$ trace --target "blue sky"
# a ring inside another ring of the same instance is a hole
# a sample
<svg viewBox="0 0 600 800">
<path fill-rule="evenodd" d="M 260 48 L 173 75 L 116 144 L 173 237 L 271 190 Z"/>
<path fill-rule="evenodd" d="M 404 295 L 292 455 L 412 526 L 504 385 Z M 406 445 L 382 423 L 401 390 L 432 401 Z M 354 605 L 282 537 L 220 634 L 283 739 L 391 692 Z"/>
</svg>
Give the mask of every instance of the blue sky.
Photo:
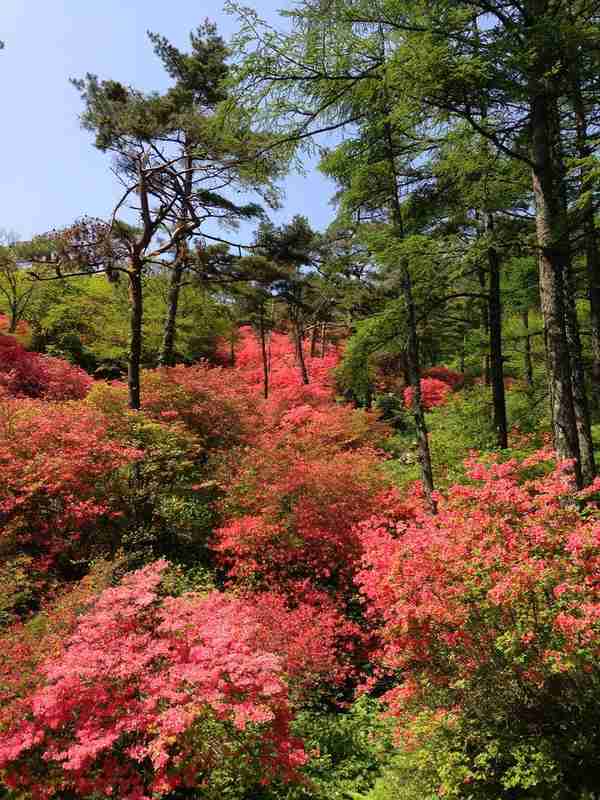
<svg viewBox="0 0 600 800">
<path fill-rule="evenodd" d="M 23 238 L 69 223 L 82 214 L 107 217 L 119 190 L 111 173 L 109 157 L 93 149 L 90 134 L 82 130 L 77 119 L 82 107 L 77 93 L 69 82 L 69 77 L 81 77 L 87 72 L 117 79 L 147 90 L 164 88 L 167 80 L 145 34 L 148 29 L 164 34 L 179 47 L 186 48 L 189 31 L 207 17 L 215 21 L 226 40 L 234 33 L 237 22 L 222 11 L 222 0 L 214 4 L 181 0 L 7 0 L 0 0 L 0 37 L 6 45 L 0 56 L 0 81 L 3 113 L 0 128 L 0 151 L 3 157 L 0 186 L 0 227 L 13 231 Z M 315 228 L 324 229 L 334 214 L 329 202 L 334 186 L 310 168 L 308 176 L 292 175 L 285 181 L 285 207 L 273 216 L 280 223 L 296 213 L 306 214 Z M 255 0 L 254 4 L 261 16 L 275 22 L 277 10 L 286 0 Z M 248 241 L 249 231 L 240 231 L 240 239 Z"/>
</svg>

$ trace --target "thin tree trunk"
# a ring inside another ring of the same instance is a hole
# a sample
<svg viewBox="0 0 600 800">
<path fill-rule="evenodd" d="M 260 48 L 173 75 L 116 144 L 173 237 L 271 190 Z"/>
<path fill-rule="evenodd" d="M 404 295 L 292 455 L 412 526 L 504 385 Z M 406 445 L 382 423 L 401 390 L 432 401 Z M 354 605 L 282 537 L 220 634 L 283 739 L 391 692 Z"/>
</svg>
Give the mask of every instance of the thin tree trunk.
<svg viewBox="0 0 600 800">
<path fill-rule="evenodd" d="M 142 345 L 143 297 L 142 286 L 142 266 L 140 262 L 132 263 L 132 268 L 129 274 L 130 316 L 130 336 L 128 370 L 128 385 L 129 407 L 135 410 L 140 410 L 140 372 Z"/>
<path fill-rule="evenodd" d="M 320 358 L 324 358 L 326 351 L 326 324 L 324 321 L 321 326 L 321 341 Z"/>
<path fill-rule="evenodd" d="M 429 445 L 428 434 L 421 394 L 421 379 L 418 335 L 414 299 L 412 289 L 412 282 L 408 266 L 404 264 L 403 271 L 403 291 L 407 314 L 408 332 L 407 361 L 409 380 L 412 391 L 412 408 L 417 436 L 420 466 L 427 502 L 432 512 L 436 513 L 436 504 L 433 497 L 434 487 L 433 472 Z"/>
<path fill-rule="evenodd" d="M 236 364 L 235 341 L 235 337 L 233 328 L 230 339 L 230 366 L 234 368 Z"/>
<path fill-rule="evenodd" d="M 311 337 L 310 356 L 312 358 L 316 357 L 318 339 L 318 335 L 319 331 L 317 323 L 315 322 L 312 329 L 311 333 Z"/>
<path fill-rule="evenodd" d="M 573 403 L 580 451 L 582 480 L 585 486 L 592 482 L 596 473 L 590 419 L 582 357 L 582 351 L 575 297 L 575 288 L 571 261 L 569 257 L 565 262 L 564 284 L 565 288 L 565 323 L 570 357 L 573 393 Z"/>
<path fill-rule="evenodd" d="M 490 374 L 492 387 L 493 407 L 493 422 L 496 433 L 498 447 L 502 449 L 508 449 L 508 432 L 504 383 L 502 343 L 502 316 L 500 282 L 500 259 L 496 249 L 491 243 L 488 249 L 489 288 L 489 312 Z M 492 214 L 487 214 L 485 223 L 487 232 L 492 234 L 494 222 Z"/>
<path fill-rule="evenodd" d="M 572 257 L 569 230 L 565 228 L 562 244 L 564 304 L 565 312 L 565 329 L 570 361 L 573 404 L 580 456 L 582 481 L 585 486 L 592 482 L 596 472 L 595 467 L 589 410 L 583 363 L 582 350 L 576 304 L 576 289 L 572 265 Z M 559 196 L 564 220 L 567 221 L 568 203 L 566 177 L 558 113 L 555 118 L 555 158 L 560 181 Z"/>
<path fill-rule="evenodd" d="M 552 62 L 546 46 L 534 42 L 534 54 L 536 45 L 543 48 L 532 68 L 532 76 L 530 92 L 531 155 L 533 164 L 532 185 L 535 199 L 537 240 L 539 251 L 539 280 L 541 307 L 544 324 L 547 368 L 551 405 L 554 446 L 560 459 L 574 459 L 575 477 L 578 486 L 582 485 L 580 454 L 573 403 L 570 362 L 565 327 L 561 237 L 564 233 L 563 220 L 557 190 L 557 175 L 553 159 L 552 134 L 555 101 L 547 85 L 547 73 Z M 540 0 L 531 0 L 528 10 L 537 18 L 545 12 L 545 3 Z"/>
<path fill-rule="evenodd" d="M 269 369 L 268 360 L 263 313 L 261 308 L 259 320 L 259 330 L 261 347 L 261 351 L 263 370 L 263 395 L 265 399 L 268 399 L 269 393 Z"/>
<path fill-rule="evenodd" d="M 600 408 L 600 260 L 599 239 L 595 224 L 593 203 L 590 193 L 586 199 L 583 214 L 584 247 L 588 279 L 588 291 L 590 311 L 592 362 L 592 404 L 596 409 Z M 578 73 L 574 60 L 571 75 L 571 97 L 575 114 L 577 156 L 582 159 L 590 158 L 587 116 Z M 590 167 L 584 166 L 581 170 L 579 193 L 591 192 L 588 183 Z"/>
<path fill-rule="evenodd" d="M 18 316 L 18 310 L 11 305 L 10 311 L 9 326 L 7 331 L 10 335 L 16 332 L 17 326 L 19 321 Z"/>
<path fill-rule="evenodd" d="M 169 289 L 167 312 L 165 320 L 162 344 L 158 362 L 160 367 L 172 366 L 174 363 L 174 350 L 176 335 L 176 322 L 182 278 L 185 267 L 184 261 L 177 256 L 176 262 L 171 271 L 171 277 Z"/>
<path fill-rule="evenodd" d="M 408 264 L 403 260 L 400 265 L 402 280 L 402 290 L 406 308 L 408 333 L 407 352 L 407 366 L 410 385 L 412 389 L 412 408 L 415 425 L 421 474 L 427 505 L 432 513 L 436 513 L 437 507 L 434 497 L 434 482 L 430 448 L 421 392 L 421 377 L 417 317 L 412 287 L 412 280 Z M 396 234 L 400 240 L 404 238 L 404 227 L 402 210 L 398 188 L 398 179 L 394 157 L 394 143 L 390 124 L 386 121 L 385 132 L 388 147 L 387 154 L 393 185 L 391 208 L 392 218 Z"/>
<path fill-rule="evenodd" d="M 302 330 L 300 321 L 296 319 L 293 322 L 293 330 L 295 345 L 296 357 L 299 368 L 302 381 L 303 384 L 308 385 L 310 381 L 307 369 L 304 355 Z"/>
<path fill-rule="evenodd" d="M 533 365 L 532 360 L 531 337 L 529 333 L 529 312 L 526 307 L 522 312 L 522 320 L 526 333 L 524 343 L 524 369 L 527 386 L 530 391 L 533 387 Z"/>
<path fill-rule="evenodd" d="M 167 313 L 165 318 L 163 338 L 159 360 L 159 366 L 172 366 L 174 362 L 174 351 L 176 336 L 176 326 L 178 307 L 182 280 L 187 264 L 187 245 L 185 241 L 179 241 L 177 245 L 177 250 L 171 276 L 169 291 Z M 193 192 L 193 158 L 189 153 L 188 144 L 186 143 L 184 190 L 184 202 L 181 212 L 180 224 L 185 225 L 189 218 L 187 203 Z"/>
</svg>

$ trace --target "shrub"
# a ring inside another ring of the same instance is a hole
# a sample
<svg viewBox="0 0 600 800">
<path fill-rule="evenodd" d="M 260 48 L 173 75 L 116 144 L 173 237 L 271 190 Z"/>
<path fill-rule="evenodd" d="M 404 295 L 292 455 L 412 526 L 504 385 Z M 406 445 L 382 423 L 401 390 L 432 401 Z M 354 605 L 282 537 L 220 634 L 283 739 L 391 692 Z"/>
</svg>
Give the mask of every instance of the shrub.
<svg viewBox="0 0 600 800">
<path fill-rule="evenodd" d="M 139 458 L 139 451 L 129 445 L 115 441 L 108 436 L 108 421 L 100 413 L 77 403 L 47 403 L 37 400 L 18 400 L 0 396 L 0 519 L 2 526 L 0 545 L 5 553 L 17 548 L 33 556 L 40 568 L 50 566 L 63 553 L 80 546 L 80 542 L 100 520 L 117 513 L 109 488 L 115 472 Z"/>
<path fill-rule="evenodd" d="M 454 391 L 461 388 L 464 384 L 465 380 L 464 374 L 452 370 L 444 366 L 437 366 L 426 369 L 423 373 L 423 378 L 428 378 L 438 380 L 448 384 L 452 389 Z"/>
<path fill-rule="evenodd" d="M 215 593 L 202 597 L 191 593 L 172 598 L 161 596 L 160 583 L 166 564 L 160 561 L 126 577 L 118 587 L 106 589 L 80 618 L 58 654 L 42 663 L 39 683 L 25 703 L 26 714 L 13 720 L 0 739 L 0 763 L 7 786 L 39 796 L 61 796 L 71 790 L 84 797 L 100 793 L 130 800 L 163 795 L 181 786 L 218 790 L 219 772 L 226 757 L 239 785 L 246 780 L 253 785 L 277 775 L 292 780 L 306 759 L 302 743 L 289 732 L 292 709 L 286 679 L 298 688 L 310 673 L 315 646 L 319 666 L 333 642 L 325 635 L 313 636 L 315 644 L 302 649 L 296 641 L 307 636 L 306 619 L 288 611 L 272 594 L 246 600 Z"/>
<path fill-rule="evenodd" d="M 425 410 L 429 410 L 446 404 L 452 391 L 451 385 L 443 381 L 433 378 L 422 378 L 420 383 L 422 404 Z M 413 391 L 411 387 L 407 387 L 404 391 L 404 401 L 406 408 L 410 409 L 413 401 Z"/>
<path fill-rule="evenodd" d="M 468 463 L 469 484 L 453 486 L 439 498 L 436 516 L 416 507 L 412 517 L 381 515 L 359 526 L 365 553 L 359 582 L 372 618 L 380 620 L 382 637 L 381 662 L 399 680 L 386 696 L 392 713 L 397 717 L 401 735 L 405 735 L 415 714 L 428 708 L 441 714 L 457 714 L 469 740 L 468 767 L 487 783 L 487 796 L 499 796 L 494 789 L 526 788 L 539 784 L 542 797 L 555 778 L 532 766 L 531 760 L 542 756 L 565 781 L 553 787 L 559 797 L 583 796 L 585 790 L 598 791 L 597 781 L 575 769 L 598 744 L 596 713 L 600 693 L 596 669 L 600 643 L 600 573 L 599 510 L 594 504 L 582 508 L 584 494 L 575 495 L 570 464 L 551 469 L 550 454 L 543 452 L 522 462 L 484 463 L 473 460 Z M 588 496 L 600 490 L 599 480 L 585 491 Z"/>
<path fill-rule="evenodd" d="M 26 397 L 57 401 L 80 399 L 86 395 L 92 384 L 92 379 L 81 369 L 61 359 L 29 352 L 23 348 L 15 338 L 0 334 L 0 386 L 9 394 L 15 397 Z"/>
</svg>

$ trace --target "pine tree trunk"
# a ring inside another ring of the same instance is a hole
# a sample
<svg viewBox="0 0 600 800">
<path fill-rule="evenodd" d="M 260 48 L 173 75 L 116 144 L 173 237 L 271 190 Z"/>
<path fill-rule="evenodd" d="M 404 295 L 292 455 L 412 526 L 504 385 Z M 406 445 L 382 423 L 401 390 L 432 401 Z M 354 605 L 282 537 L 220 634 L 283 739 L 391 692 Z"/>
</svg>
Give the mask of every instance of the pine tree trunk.
<svg viewBox="0 0 600 800">
<path fill-rule="evenodd" d="M 261 352 L 263 371 L 263 395 L 265 399 L 268 399 L 269 393 L 269 370 L 264 321 L 262 310 L 261 311 L 259 321 L 259 329 L 261 348 Z"/>
<path fill-rule="evenodd" d="M 539 280 L 541 307 L 544 324 L 547 369 L 551 407 L 554 446 L 560 459 L 574 459 L 577 486 L 582 486 L 580 454 L 573 402 L 569 351 L 566 337 L 561 237 L 565 230 L 557 188 L 557 173 L 553 159 L 552 132 L 555 107 L 555 99 L 548 84 L 547 74 L 553 61 L 543 48 L 533 65 L 530 89 L 531 158 L 533 163 L 532 181 L 536 210 L 537 243 L 539 250 Z M 529 10 L 534 18 L 540 16 L 546 9 L 543 0 L 531 0 Z"/>
<path fill-rule="evenodd" d="M 232 368 L 235 367 L 236 363 L 235 340 L 233 329 L 230 339 L 230 365 Z"/>
<path fill-rule="evenodd" d="M 595 224 L 593 202 L 590 194 L 583 209 L 584 246 L 588 280 L 588 292 L 590 311 L 592 363 L 592 404 L 595 409 L 600 409 L 600 260 L 599 239 Z M 591 152 L 588 141 L 589 136 L 586 110 L 575 61 L 571 73 L 571 96 L 575 114 L 577 156 L 582 159 L 589 158 Z M 581 169 L 580 188 L 581 195 L 592 188 L 587 185 L 589 174 L 589 166 Z"/>
<path fill-rule="evenodd" d="M 321 341 L 320 358 L 324 358 L 326 351 L 326 324 L 324 321 L 321 326 Z"/>
<path fill-rule="evenodd" d="M 562 243 L 564 304 L 565 314 L 565 329 L 570 361 L 573 404 L 580 456 L 582 481 L 585 486 L 593 481 L 596 472 L 595 467 L 589 410 L 583 363 L 582 350 L 576 304 L 576 289 L 572 265 L 572 255 L 569 231 L 566 227 Z M 558 114 L 555 119 L 555 156 L 560 182 L 559 195 L 564 221 L 568 218 L 568 204 L 566 175 Z"/>
<path fill-rule="evenodd" d="M 318 327 L 317 323 L 314 323 L 311 333 L 311 337 L 310 356 L 312 358 L 316 357 L 318 338 Z"/>
<path fill-rule="evenodd" d="M 294 337 L 295 343 L 296 357 L 299 368 L 302 381 L 303 384 L 308 385 L 310 382 L 304 355 L 303 338 L 301 325 L 299 321 L 295 320 L 293 324 Z"/>
<path fill-rule="evenodd" d="M 165 318 L 163 340 L 159 357 L 159 366 L 172 366 L 174 362 L 174 352 L 176 336 L 176 325 L 179 300 L 182 280 L 187 264 L 187 245 L 185 240 L 178 242 L 175 260 L 172 270 L 169 291 L 167 313 Z M 189 146 L 186 142 L 185 175 L 183 180 L 184 200 L 188 202 L 193 192 L 194 160 L 189 151 Z M 180 224 L 185 225 L 189 219 L 188 207 L 184 203 L 181 213 Z"/>
<path fill-rule="evenodd" d="M 171 277 L 169 289 L 167 312 L 164 325 L 163 339 L 158 363 L 160 367 L 172 366 L 174 363 L 174 350 L 176 334 L 176 323 L 182 278 L 184 272 L 185 266 L 184 262 L 178 257 L 171 271 Z"/>
<path fill-rule="evenodd" d="M 132 264 L 132 268 L 129 275 L 130 315 L 130 335 L 128 369 L 128 386 L 129 408 L 136 410 L 140 410 L 140 371 L 142 347 L 143 294 L 142 289 L 142 263 L 137 261 Z"/>
<path fill-rule="evenodd" d="M 500 278 L 500 261 L 498 253 L 494 245 L 489 245 L 488 250 L 489 290 L 489 311 L 490 375 L 492 387 L 493 407 L 493 421 L 498 447 L 505 450 L 508 446 L 508 432 L 504 380 L 502 344 L 502 316 Z M 493 231 L 493 218 L 491 214 L 486 214 L 486 229 L 489 234 Z"/>
<path fill-rule="evenodd" d="M 572 269 L 571 260 L 567 259 L 565 263 L 564 283 L 565 289 L 565 323 L 570 359 L 573 394 L 573 402 L 580 452 L 582 480 L 584 485 L 591 484 L 596 474 L 590 419 L 582 357 L 582 351 L 575 298 L 575 288 Z"/>
<path fill-rule="evenodd" d="M 410 385 L 412 389 L 412 408 L 415 425 L 421 475 L 427 504 L 431 513 L 436 513 L 437 505 L 434 496 L 434 482 L 430 448 L 421 392 L 421 376 L 417 319 L 409 265 L 403 261 L 400 265 L 402 280 L 402 290 L 406 307 L 408 334 L 407 351 L 407 368 Z M 394 143 L 391 126 L 388 120 L 385 124 L 385 134 L 387 142 L 387 155 L 390 173 L 393 179 L 393 187 L 391 201 L 391 214 L 396 234 L 400 240 L 404 238 L 404 222 L 398 187 L 398 177 L 396 168 Z"/>
<path fill-rule="evenodd" d="M 422 477 L 427 502 L 432 513 L 436 513 L 436 504 L 433 497 L 434 487 L 433 473 L 427 428 L 421 394 L 421 379 L 419 349 L 419 343 L 414 300 L 412 290 L 412 282 L 408 267 L 404 264 L 403 271 L 403 291 L 407 314 L 408 334 L 407 359 L 409 382 L 412 389 L 412 408 L 415 424 Z"/>
</svg>

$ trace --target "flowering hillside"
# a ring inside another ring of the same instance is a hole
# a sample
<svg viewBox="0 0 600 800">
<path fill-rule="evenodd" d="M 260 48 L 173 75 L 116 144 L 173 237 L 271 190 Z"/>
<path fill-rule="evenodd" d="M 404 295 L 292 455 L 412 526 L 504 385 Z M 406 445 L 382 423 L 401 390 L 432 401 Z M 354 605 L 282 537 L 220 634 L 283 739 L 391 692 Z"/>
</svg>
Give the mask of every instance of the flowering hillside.
<svg viewBox="0 0 600 800">
<path fill-rule="evenodd" d="M 48 363 L 11 340 L 3 345 L 5 383 L 0 400 L 0 509 L 5 567 L 1 569 L 0 776 L 11 797 L 115 797 L 144 800 L 200 787 L 211 797 L 220 795 L 235 777 L 239 797 L 279 797 L 277 786 L 306 787 L 309 775 L 320 776 L 321 752 L 303 726 L 309 709 L 325 704 L 329 720 L 352 720 L 347 709 L 358 695 L 373 694 L 392 716 L 399 754 L 409 739 L 417 751 L 446 734 L 449 764 L 458 757 L 452 732 L 468 726 L 499 675 L 531 717 L 532 747 L 556 745 L 540 715 L 559 685 L 585 724 L 595 702 L 594 664 L 600 649 L 598 580 L 600 516 L 592 500 L 599 484 L 575 496 L 569 464 L 554 465 L 551 451 L 506 462 L 470 459 L 466 483 L 437 494 L 434 514 L 418 483 L 403 495 L 391 484 L 382 447 L 392 432 L 375 413 L 336 402 L 333 372 L 340 355 L 332 346 L 320 356 L 305 355 L 307 384 L 290 337 L 274 332 L 267 340 L 268 397 L 264 397 L 265 361 L 260 341 L 248 327 L 240 331 L 234 366 L 179 366 L 143 372 L 141 412 L 128 410 L 124 384 L 81 381 L 80 395 L 72 387 L 73 367 L 61 362 L 66 398 L 42 381 L 24 397 L 31 365 Z M 426 409 L 460 386 L 457 376 L 442 368 L 422 381 Z M 440 791 L 454 791 L 461 779 L 441 766 L 435 780 Z M 502 759 L 516 758 L 509 745 L 497 743 Z M 492 758 L 482 779 L 488 781 L 497 765 Z M 474 780 L 471 766 L 465 766 L 464 781 Z M 576 758 L 581 746 L 574 742 L 568 751 Z"/>
</svg>

